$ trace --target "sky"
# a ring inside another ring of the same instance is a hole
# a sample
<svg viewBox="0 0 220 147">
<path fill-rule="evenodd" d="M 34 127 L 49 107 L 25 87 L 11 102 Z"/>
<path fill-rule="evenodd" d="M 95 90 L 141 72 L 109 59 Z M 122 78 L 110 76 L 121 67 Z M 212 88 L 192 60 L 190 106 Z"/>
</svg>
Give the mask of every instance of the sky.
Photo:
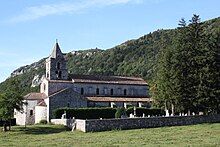
<svg viewBox="0 0 220 147">
<path fill-rule="evenodd" d="M 21 66 L 30 64 L 50 55 L 51 51 L 56 39 L 58 39 L 61 49 L 64 53 L 76 50 L 80 50 L 94 48 L 109 49 L 126 41 L 131 39 L 135 39 L 158 29 L 165 29 L 176 28 L 179 20 L 182 18 L 189 20 L 193 14 L 199 14 L 202 21 L 212 19 L 220 16 L 220 0 L 55 0 L 1 0 L 0 11 L 0 83 L 8 77 L 12 71 Z"/>
</svg>

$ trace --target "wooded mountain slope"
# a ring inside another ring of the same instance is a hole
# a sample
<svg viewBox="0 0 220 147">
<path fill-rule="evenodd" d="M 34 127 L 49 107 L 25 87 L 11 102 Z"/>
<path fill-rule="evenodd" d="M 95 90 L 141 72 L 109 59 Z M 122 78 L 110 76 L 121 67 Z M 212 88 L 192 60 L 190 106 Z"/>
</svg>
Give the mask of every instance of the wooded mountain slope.
<svg viewBox="0 0 220 147">
<path fill-rule="evenodd" d="M 66 54 L 68 69 L 70 73 L 78 74 L 82 74 L 111 75 L 134 76 L 142 77 L 151 84 L 152 79 L 157 71 L 156 67 L 158 63 L 158 52 L 172 45 L 172 42 L 177 35 L 177 29 L 172 29 L 170 30 L 158 30 L 143 36 L 137 39 L 126 41 L 126 42 L 107 50 L 94 49 L 72 52 Z M 32 81 L 38 74 L 40 78 L 45 72 L 45 58 L 37 62 L 27 66 L 21 67 L 13 72 L 9 78 L 0 84 L 0 92 L 4 92 L 6 90 L 15 88 L 23 94 L 33 91 L 37 91 L 39 88 L 37 87 L 31 88 Z M 216 18 L 202 23 L 205 29 L 205 33 L 212 33 L 220 29 L 220 18 Z M 61 47 L 62 50 L 62 44 Z"/>
</svg>

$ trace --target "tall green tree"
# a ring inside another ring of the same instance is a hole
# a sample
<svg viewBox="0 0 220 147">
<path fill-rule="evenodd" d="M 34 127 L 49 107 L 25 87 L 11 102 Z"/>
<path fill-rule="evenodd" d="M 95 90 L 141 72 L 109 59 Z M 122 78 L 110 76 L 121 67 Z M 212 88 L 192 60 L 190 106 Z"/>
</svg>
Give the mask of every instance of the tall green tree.
<svg viewBox="0 0 220 147">
<path fill-rule="evenodd" d="M 23 112 L 23 105 L 26 104 L 23 100 L 23 97 L 21 96 L 16 92 L 7 92 L 3 94 L 0 94 L 0 118 L 2 118 L 3 119 L 5 123 L 4 122 L 3 129 L 5 131 L 7 131 L 7 123 L 5 122 L 9 122 L 11 121 L 11 118 L 13 118 L 14 110 L 15 108 L 18 111 Z M 9 124 L 9 131 L 10 129 L 10 122 Z"/>
<path fill-rule="evenodd" d="M 173 46 L 162 50 L 159 54 L 158 66 L 156 80 L 157 87 L 156 88 L 156 94 L 155 99 L 161 106 L 165 103 L 168 109 L 171 109 L 170 105 L 175 105 L 176 111 L 183 112 L 197 112 L 202 111 L 208 113 L 212 112 L 214 113 L 219 112 L 219 107 L 220 103 L 219 96 L 219 66 L 219 31 L 214 34 L 205 32 L 200 21 L 199 15 L 193 15 L 192 19 L 190 20 L 188 26 L 184 19 L 181 19 L 179 23 L 178 34 L 175 40 L 172 41 Z"/>
</svg>

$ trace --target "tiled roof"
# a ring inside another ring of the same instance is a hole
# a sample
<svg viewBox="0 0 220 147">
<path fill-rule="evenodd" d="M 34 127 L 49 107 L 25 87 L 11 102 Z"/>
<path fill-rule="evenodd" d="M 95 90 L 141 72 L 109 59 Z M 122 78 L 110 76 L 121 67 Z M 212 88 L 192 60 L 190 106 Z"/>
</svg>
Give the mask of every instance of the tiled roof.
<svg viewBox="0 0 220 147">
<path fill-rule="evenodd" d="M 145 82 L 142 78 L 132 77 L 113 76 L 107 76 L 91 75 L 71 75 L 72 81 L 75 83 L 85 83 L 102 84 L 121 84 L 125 85 L 123 84 L 130 85 L 148 85 L 147 82 Z"/>
<path fill-rule="evenodd" d="M 150 102 L 153 100 L 150 98 L 133 98 L 117 97 L 86 97 L 89 101 L 100 102 Z"/>
<path fill-rule="evenodd" d="M 37 106 L 42 106 L 47 107 L 47 106 L 44 100 L 42 100 L 38 102 Z"/>
<path fill-rule="evenodd" d="M 47 98 L 46 94 L 42 93 L 30 93 L 26 95 L 25 94 L 24 99 L 29 100 L 39 100 Z"/>
</svg>

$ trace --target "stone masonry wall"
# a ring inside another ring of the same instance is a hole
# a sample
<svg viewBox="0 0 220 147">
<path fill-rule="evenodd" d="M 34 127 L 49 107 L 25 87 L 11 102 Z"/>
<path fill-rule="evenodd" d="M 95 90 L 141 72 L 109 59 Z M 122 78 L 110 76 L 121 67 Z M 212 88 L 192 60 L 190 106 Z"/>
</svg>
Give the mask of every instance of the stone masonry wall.
<svg viewBox="0 0 220 147">
<path fill-rule="evenodd" d="M 57 109 L 58 108 L 68 107 L 71 108 L 76 108 L 87 107 L 87 99 L 86 99 L 82 96 L 73 90 L 74 89 L 69 88 L 69 89 L 64 90 L 61 92 L 56 94 L 49 97 L 49 110 L 48 115 L 49 113 L 49 117 L 48 119 L 54 118 L 53 115 L 53 111 Z"/>
<path fill-rule="evenodd" d="M 180 116 L 166 117 L 162 117 L 142 118 L 136 118 L 116 119 L 104 119 L 100 120 L 100 119 L 89 120 L 85 120 L 84 125 L 82 121 L 80 124 L 80 126 L 76 127 L 77 129 L 82 131 L 85 132 L 91 132 L 104 131 L 118 129 L 130 129 L 149 128 L 155 127 L 172 126 L 191 125 L 195 124 L 206 123 L 213 123 L 220 122 L 220 114 L 216 115 L 211 115 L 191 116 Z"/>
</svg>

